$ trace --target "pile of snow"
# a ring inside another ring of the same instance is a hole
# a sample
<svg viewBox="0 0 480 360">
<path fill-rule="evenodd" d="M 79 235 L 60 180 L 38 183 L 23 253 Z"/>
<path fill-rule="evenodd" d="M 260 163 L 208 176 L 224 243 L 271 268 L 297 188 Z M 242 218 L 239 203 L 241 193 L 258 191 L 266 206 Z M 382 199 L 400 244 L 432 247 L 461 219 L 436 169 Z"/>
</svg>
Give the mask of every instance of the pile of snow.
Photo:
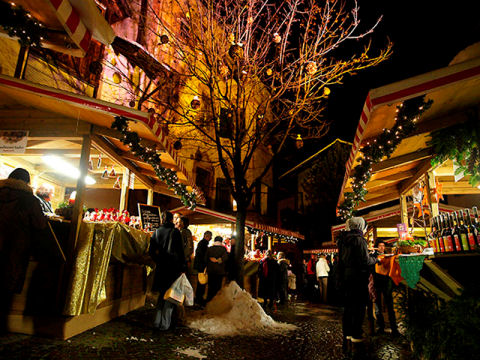
<svg viewBox="0 0 480 360">
<path fill-rule="evenodd" d="M 196 318 L 193 318 L 189 323 L 190 327 L 212 335 L 222 336 L 243 335 L 255 335 L 269 333 L 282 333 L 296 329 L 296 326 L 289 324 L 277 322 L 267 315 L 255 299 L 253 299 L 249 293 L 239 287 L 237 283 L 232 281 L 228 285 L 221 289 L 217 295 L 207 304 L 206 311 Z"/>
<path fill-rule="evenodd" d="M 204 359 L 208 357 L 207 356 L 200 353 L 200 349 L 189 347 L 190 348 L 183 349 L 177 348 L 176 351 L 178 353 L 186 355 L 192 357 L 200 359 Z"/>
</svg>

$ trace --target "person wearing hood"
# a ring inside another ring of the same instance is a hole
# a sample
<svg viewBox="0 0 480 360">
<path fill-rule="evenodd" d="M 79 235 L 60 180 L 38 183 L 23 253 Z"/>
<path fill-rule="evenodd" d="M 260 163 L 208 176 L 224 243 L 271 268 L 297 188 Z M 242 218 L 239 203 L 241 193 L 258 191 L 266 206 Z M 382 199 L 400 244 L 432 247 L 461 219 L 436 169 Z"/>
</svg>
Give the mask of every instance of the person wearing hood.
<svg viewBox="0 0 480 360">
<path fill-rule="evenodd" d="M 278 255 L 279 272 L 278 283 L 278 292 L 280 305 L 284 305 L 288 297 L 288 275 L 289 261 L 285 257 L 285 252 L 279 252 Z"/>
<path fill-rule="evenodd" d="M 368 289 L 369 267 L 377 262 L 376 256 L 368 254 L 367 243 L 363 236 L 366 226 L 364 219 L 360 217 L 354 217 L 347 220 L 346 229 L 347 231 L 343 233 L 337 243 L 339 251 L 339 257 L 337 273 L 341 294 L 343 295 L 344 311 L 342 322 L 343 332 L 343 340 L 344 350 L 348 350 L 350 342 L 353 346 L 354 352 L 361 356 L 363 339 L 362 330 L 362 326 L 368 299 Z"/>
<path fill-rule="evenodd" d="M 9 175 L 8 179 L 0 180 L 0 290 L 1 294 L 0 299 L 0 332 L 7 332 L 7 316 L 15 293 L 20 293 L 23 287 L 30 256 L 34 247 L 34 236 L 38 236 L 47 226 L 47 220 L 44 216 L 38 199 L 34 195 L 32 189 L 29 185 L 30 181 L 30 175 L 27 170 L 18 167 Z"/>
<path fill-rule="evenodd" d="M 213 245 L 209 247 L 206 253 L 207 267 L 208 280 L 208 284 L 207 303 L 218 293 L 222 286 L 223 279 L 226 273 L 226 264 L 228 257 L 228 253 L 223 243 L 223 238 L 220 236 L 215 236 Z"/>
</svg>

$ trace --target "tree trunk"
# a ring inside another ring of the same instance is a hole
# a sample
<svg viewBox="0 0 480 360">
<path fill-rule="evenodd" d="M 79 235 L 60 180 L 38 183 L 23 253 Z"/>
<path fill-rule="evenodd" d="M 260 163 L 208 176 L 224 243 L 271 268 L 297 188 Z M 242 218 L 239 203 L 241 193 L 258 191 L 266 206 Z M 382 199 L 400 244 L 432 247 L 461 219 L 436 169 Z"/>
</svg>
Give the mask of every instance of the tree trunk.
<svg viewBox="0 0 480 360">
<path fill-rule="evenodd" d="M 241 205 L 237 201 L 236 229 L 236 234 L 235 257 L 235 272 L 236 270 L 235 279 L 238 284 L 242 289 L 244 286 L 244 265 L 245 243 L 245 225 L 247 210 L 247 206 Z"/>
</svg>

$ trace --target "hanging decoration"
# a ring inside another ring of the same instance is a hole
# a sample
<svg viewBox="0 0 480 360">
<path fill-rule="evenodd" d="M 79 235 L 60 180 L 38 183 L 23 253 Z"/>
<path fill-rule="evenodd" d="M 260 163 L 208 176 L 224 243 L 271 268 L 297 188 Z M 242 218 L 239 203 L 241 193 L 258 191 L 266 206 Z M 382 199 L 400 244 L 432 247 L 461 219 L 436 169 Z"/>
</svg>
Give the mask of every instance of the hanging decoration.
<svg viewBox="0 0 480 360">
<path fill-rule="evenodd" d="M 12 2 L 0 2 L 0 25 L 10 37 L 17 38 L 18 42 L 23 46 L 27 46 L 40 47 L 42 41 L 47 38 L 47 29 L 40 23 L 27 11 L 22 7 Z"/>
<path fill-rule="evenodd" d="M 97 161 L 97 169 L 100 169 L 102 162 L 102 156 L 100 153 Z"/>
<path fill-rule="evenodd" d="M 113 186 L 113 188 L 119 190 L 121 189 L 120 176 L 117 176 L 116 180 Z"/>
<path fill-rule="evenodd" d="M 108 177 L 113 178 L 117 177 L 116 176 L 116 172 L 114 168 L 114 166 L 113 164 L 109 173 Z"/>
<path fill-rule="evenodd" d="M 436 186 L 435 187 L 433 190 L 436 202 L 438 203 L 440 200 L 444 200 L 443 193 L 443 184 L 439 183 L 438 180 L 439 179 L 435 179 Z"/>
<path fill-rule="evenodd" d="M 168 188 L 174 191 L 174 193 L 180 197 L 184 205 L 190 209 L 194 209 L 196 206 L 196 191 L 188 192 L 186 186 L 179 182 L 176 172 L 170 169 L 164 168 L 161 164 L 161 159 L 159 154 L 153 149 L 147 148 L 140 144 L 140 139 L 137 133 L 128 130 L 128 121 L 125 117 L 117 116 L 110 127 L 117 130 L 123 134 L 122 142 L 130 147 L 131 151 L 138 157 L 152 166 L 159 179 L 165 182 Z"/>
<path fill-rule="evenodd" d="M 389 158 L 401 141 L 412 133 L 416 126 L 415 124 L 420 116 L 429 108 L 433 102 L 432 100 L 425 101 L 424 96 L 419 97 L 407 100 L 402 104 L 397 106 L 394 126 L 390 129 L 383 129 L 382 133 L 374 139 L 366 144 L 362 149 L 363 156 L 359 160 L 359 164 L 355 166 L 352 172 L 352 191 L 344 193 L 344 202 L 338 207 L 338 215 L 342 220 L 346 220 L 354 215 L 354 208 L 358 205 L 360 201 L 365 202 L 365 197 L 368 192 L 365 186 L 370 179 L 373 165 L 379 162 L 385 157 Z"/>
<path fill-rule="evenodd" d="M 89 159 L 88 165 L 88 169 L 89 171 L 93 171 L 93 162 L 91 156 Z"/>
<path fill-rule="evenodd" d="M 456 168 L 455 173 L 456 176 L 461 175 L 470 177 L 469 182 L 471 186 L 477 186 L 480 182 L 480 122 L 477 114 L 471 114 L 467 122 L 454 125 L 450 127 L 430 133 L 432 138 L 428 145 L 432 146 L 434 155 L 431 161 L 432 166 L 436 166 L 441 164 L 445 161 L 449 159 L 453 161 Z"/>
<path fill-rule="evenodd" d="M 108 173 L 108 168 L 109 167 L 105 166 L 104 170 L 101 176 L 102 179 L 107 179 L 109 178 Z"/>
</svg>

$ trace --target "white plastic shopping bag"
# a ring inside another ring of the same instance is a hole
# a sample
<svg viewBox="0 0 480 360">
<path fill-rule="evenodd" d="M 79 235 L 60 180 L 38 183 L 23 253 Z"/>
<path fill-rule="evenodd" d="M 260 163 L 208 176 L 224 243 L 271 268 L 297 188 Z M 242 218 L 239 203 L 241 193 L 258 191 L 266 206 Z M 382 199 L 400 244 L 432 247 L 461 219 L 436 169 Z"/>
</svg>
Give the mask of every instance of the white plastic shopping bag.
<svg viewBox="0 0 480 360">
<path fill-rule="evenodd" d="M 166 292 L 164 296 L 164 300 L 166 300 L 176 304 L 183 304 L 185 301 L 185 305 L 190 306 L 194 305 L 194 300 L 193 289 L 186 276 L 183 272 L 175 281 L 172 285 Z"/>
</svg>

